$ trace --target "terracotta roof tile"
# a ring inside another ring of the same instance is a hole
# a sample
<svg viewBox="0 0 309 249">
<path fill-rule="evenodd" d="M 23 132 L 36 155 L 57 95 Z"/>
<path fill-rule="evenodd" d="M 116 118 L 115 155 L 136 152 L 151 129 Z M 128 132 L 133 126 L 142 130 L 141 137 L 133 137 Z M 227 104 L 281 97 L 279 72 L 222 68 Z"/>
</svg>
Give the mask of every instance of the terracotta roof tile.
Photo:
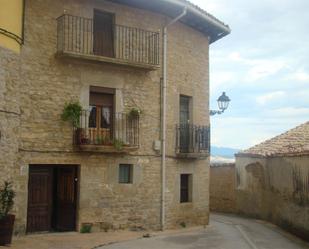
<svg viewBox="0 0 309 249">
<path fill-rule="evenodd" d="M 250 148 L 239 153 L 235 156 L 253 155 L 266 156 L 264 157 L 271 156 L 279 155 L 296 154 L 309 154 L 309 121 L 292 129 L 282 134 Z"/>
</svg>

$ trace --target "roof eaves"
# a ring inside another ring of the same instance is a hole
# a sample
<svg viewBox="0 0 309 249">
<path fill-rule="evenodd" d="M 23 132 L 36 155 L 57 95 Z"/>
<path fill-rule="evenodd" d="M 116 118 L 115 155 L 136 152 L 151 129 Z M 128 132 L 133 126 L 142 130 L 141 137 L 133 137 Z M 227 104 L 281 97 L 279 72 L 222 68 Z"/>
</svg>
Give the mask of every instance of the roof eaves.
<svg viewBox="0 0 309 249">
<path fill-rule="evenodd" d="M 228 25 L 221 21 L 217 18 L 210 14 L 209 13 L 198 6 L 187 0 L 164 0 L 164 1 L 172 3 L 176 5 L 189 8 L 189 10 L 202 17 L 209 22 L 210 22 L 214 25 L 215 25 L 222 30 L 222 32 L 218 37 L 218 39 L 220 39 L 223 33 L 224 35 L 222 36 L 229 34 L 231 31 L 230 27 Z"/>
</svg>

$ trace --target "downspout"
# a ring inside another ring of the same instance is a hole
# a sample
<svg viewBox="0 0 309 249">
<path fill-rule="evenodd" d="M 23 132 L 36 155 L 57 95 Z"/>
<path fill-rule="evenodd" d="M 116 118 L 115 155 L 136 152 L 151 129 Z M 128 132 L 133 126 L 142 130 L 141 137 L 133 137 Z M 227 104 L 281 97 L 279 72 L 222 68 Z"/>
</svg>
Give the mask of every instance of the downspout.
<svg viewBox="0 0 309 249">
<path fill-rule="evenodd" d="M 165 199 L 166 177 L 166 113 L 167 105 L 166 107 L 167 98 L 166 94 L 167 88 L 167 44 L 168 34 L 167 30 L 169 26 L 170 26 L 187 14 L 187 9 L 185 6 L 182 13 L 177 17 L 168 23 L 163 29 L 163 75 L 162 98 L 162 118 L 161 141 L 161 149 L 162 153 L 161 164 L 161 174 L 162 180 L 161 178 L 162 183 L 161 194 L 161 229 L 164 230 L 165 220 Z"/>
</svg>

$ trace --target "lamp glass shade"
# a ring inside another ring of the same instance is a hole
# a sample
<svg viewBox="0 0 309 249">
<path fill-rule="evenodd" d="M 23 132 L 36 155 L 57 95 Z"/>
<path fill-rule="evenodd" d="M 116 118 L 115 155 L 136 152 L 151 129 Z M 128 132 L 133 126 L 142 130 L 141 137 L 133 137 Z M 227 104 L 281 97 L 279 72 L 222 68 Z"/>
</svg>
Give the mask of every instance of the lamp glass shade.
<svg viewBox="0 0 309 249">
<path fill-rule="evenodd" d="M 228 96 L 227 97 L 224 91 L 221 96 L 217 99 L 219 100 L 217 100 L 219 109 L 223 111 L 227 109 L 229 105 L 230 100 Z"/>
</svg>

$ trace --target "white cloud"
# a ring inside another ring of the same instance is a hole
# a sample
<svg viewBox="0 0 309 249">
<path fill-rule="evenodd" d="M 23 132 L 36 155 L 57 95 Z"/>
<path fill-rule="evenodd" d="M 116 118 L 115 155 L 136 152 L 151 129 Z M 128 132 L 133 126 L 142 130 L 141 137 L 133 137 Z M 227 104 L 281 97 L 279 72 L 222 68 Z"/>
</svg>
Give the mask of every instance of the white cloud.
<svg viewBox="0 0 309 249">
<path fill-rule="evenodd" d="M 248 68 L 246 74 L 245 81 L 250 81 L 250 82 L 259 80 L 273 75 L 277 73 L 281 70 L 288 67 L 288 63 L 284 60 L 280 58 L 264 59 L 258 59 L 242 56 L 241 53 L 237 52 L 233 52 L 228 55 L 226 61 L 230 60 L 231 63 L 235 63 L 235 62 L 239 63 Z"/>
<path fill-rule="evenodd" d="M 249 62 L 249 66 L 251 63 L 252 67 L 249 70 L 246 77 L 247 81 L 256 81 L 273 75 L 277 73 L 281 70 L 286 67 L 286 63 L 284 61 L 278 60 L 252 60 Z"/>
<path fill-rule="evenodd" d="M 269 103 L 270 102 L 284 98 L 286 95 L 287 94 L 283 91 L 276 91 L 274 92 L 273 92 L 258 96 L 256 98 L 257 103 L 261 105 L 265 105 Z"/>
<path fill-rule="evenodd" d="M 309 108 L 295 107 L 286 107 L 284 108 L 278 108 L 270 110 L 268 110 L 265 112 L 265 116 L 276 118 L 285 119 L 291 119 L 294 121 L 298 120 L 296 119 L 303 120 L 304 118 L 308 118 L 306 119 L 309 120 Z"/>
<path fill-rule="evenodd" d="M 304 82 L 308 82 L 309 85 L 309 73 L 306 72 L 302 69 L 299 70 L 294 73 L 289 74 L 286 78 L 287 80 L 296 81 Z"/>
<path fill-rule="evenodd" d="M 211 75 L 210 78 L 210 82 L 211 92 L 215 92 L 220 89 L 226 89 L 227 87 L 231 87 L 231 85 L 233 82 L 237 82 L 237 74 L 233 72 L 227 71 L 217 71 Z"/>
</svg>

